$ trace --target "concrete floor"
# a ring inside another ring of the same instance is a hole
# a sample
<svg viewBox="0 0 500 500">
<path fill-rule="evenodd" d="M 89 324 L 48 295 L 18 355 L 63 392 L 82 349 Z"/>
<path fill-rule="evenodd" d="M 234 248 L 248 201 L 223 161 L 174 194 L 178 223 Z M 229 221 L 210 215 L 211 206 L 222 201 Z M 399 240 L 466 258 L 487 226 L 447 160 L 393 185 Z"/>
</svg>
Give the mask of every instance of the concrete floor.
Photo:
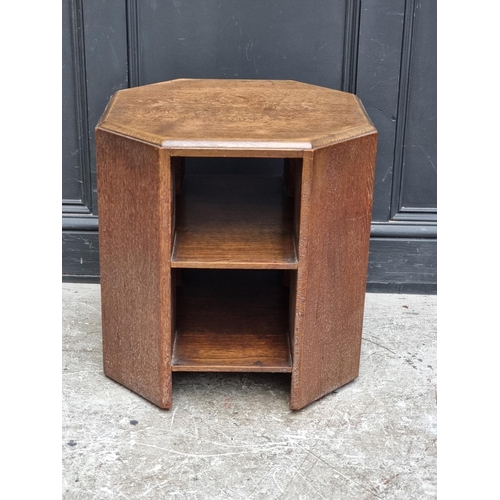
<svg viewBox="0 0 500 500">
<path fill-rule="evenodd" d="M 436 497 L 436 296 L 367 294 L 360 377 L 352 383 L 298 412 L 288 410 L 289 376 L 280 374 L 174 374 L 172 411 L 161 410 L 103 375 L 101 345 L 99 285 L 63 284 L 63 498 L 70 499 L 334 499 L 423 499 Z"/>
</svg>

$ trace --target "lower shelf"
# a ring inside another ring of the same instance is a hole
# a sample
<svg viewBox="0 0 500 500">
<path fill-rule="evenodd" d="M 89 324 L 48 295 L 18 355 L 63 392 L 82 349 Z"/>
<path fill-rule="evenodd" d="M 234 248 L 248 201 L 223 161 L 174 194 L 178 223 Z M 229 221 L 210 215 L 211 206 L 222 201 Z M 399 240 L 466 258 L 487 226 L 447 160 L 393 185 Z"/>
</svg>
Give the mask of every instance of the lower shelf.
<svg viewBox="0 0 500 500">
<path fill-rule="evenodd" d="M 182 285 L 177 287 L 176 330 L 173 348 L 172 371 L 264 372 L 291 372 L 292 366 L 288 328 L 289 314 L 289 289 L 282 284 L 282 279 L 279 271 L 182 270 Z"/>
</svg>

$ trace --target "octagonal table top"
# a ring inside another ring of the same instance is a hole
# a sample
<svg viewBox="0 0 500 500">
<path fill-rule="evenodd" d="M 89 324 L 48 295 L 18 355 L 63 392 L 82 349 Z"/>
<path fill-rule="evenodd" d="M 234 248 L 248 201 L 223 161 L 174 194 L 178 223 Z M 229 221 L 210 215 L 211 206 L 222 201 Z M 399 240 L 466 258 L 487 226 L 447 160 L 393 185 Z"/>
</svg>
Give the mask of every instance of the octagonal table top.
<svg viewBox="0 0 500 500">
<path fill-rule="evenodd" d="M 97 128 L 147 142 L 164 148 L 179 149 L 258 149 L 307 150 L 327 146 L 364 135 L 376 132 L 359 99 L 353 94 L 289 80 L 179 79 L 117 91 L 112 97 Z"/>
</svg>

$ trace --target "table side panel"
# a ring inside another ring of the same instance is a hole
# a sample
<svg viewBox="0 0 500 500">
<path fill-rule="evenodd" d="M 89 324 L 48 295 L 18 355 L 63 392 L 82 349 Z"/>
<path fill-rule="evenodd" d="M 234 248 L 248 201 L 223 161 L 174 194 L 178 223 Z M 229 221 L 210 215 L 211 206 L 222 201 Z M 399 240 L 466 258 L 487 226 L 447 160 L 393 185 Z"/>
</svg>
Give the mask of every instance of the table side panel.
<svg viewBox="0 0 500 500">
<path fill-rule="evenodd" d="M 317 150 L 304 158 L 302 184 L 299 249 L 293 366 L 292 374 L 291 409 L 299 409 L 358 377 L 369 248 L 369 244 L 377 134 L 366 136 Z"/>
<path fill-rule="evenodd" d="M 171 212 L 171 199 L 172 193 L 169 151 L 97 129 L 98 191 L 100 209 L 99 226 L 104 370 L 106 375 L 163 408 L 171 407 L 171 291 L 170 262 L 172 222 Z"/>
</svg>

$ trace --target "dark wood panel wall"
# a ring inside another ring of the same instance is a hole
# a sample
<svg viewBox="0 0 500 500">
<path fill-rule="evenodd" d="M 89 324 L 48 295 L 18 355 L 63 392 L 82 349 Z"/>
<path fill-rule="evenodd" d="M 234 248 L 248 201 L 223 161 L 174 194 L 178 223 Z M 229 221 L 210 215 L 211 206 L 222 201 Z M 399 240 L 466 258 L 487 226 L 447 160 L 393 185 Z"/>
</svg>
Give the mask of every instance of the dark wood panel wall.
<svg viewBox="0 0 500 500">
<path fill-rule="evenodd" d="M 247 2 L 243 0 L 160 0 L 136 1 L 63 0 L 63 277 L 67 280 L 98 280 L 98 217 L 94 128 L 110 96 L 118 89 L 182 77 L 203 78 L 222 78 L 291 79 L 356 93 L 360 97 L 379 132 L 369 271 L 369 290 L 383 291 L 434 292 L 436 287 L 436 3 L 429 0 L 284 0 Z"/>
</svg>

